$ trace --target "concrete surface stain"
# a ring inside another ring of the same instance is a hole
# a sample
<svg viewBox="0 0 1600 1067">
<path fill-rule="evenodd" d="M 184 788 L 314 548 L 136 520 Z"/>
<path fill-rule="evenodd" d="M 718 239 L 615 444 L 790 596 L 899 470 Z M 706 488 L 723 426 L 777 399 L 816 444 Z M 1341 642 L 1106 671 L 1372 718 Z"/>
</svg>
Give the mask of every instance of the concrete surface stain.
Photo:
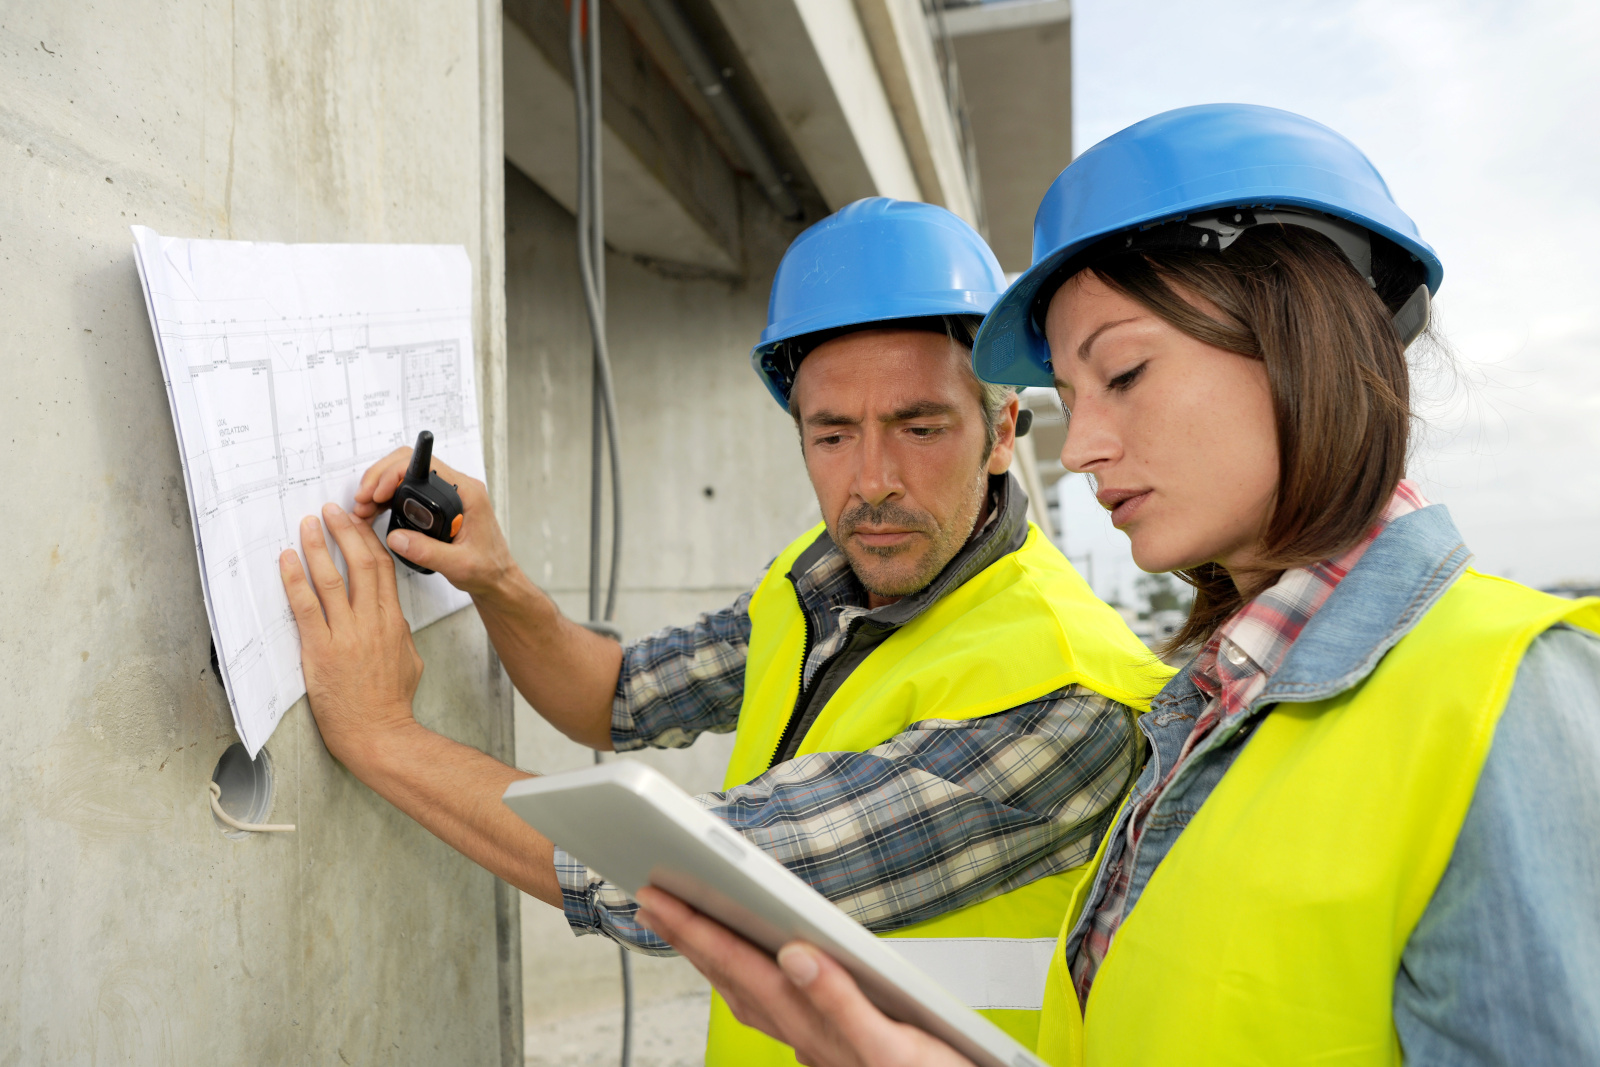
<svg viewBox="0 0 1600 1067">
<path fill-rule="evenodd" d="M 164 788 L 151 775 L 140 773 L 176 741 L 176 700 L 151 659 L 135 656 L 121 663 L 96 686 L 88 715 L 67 724 L 33 760 L 28 786 L 30 804 L 45 817 L 71 825 L 87 839 L 102 840 L 116 835 L 149 832 L 172 822 L 176 807 L 173 792 L 176 782 Z"/>
<path fill-rule="evenodd" d="M 176 1063 L 168 1010 L 158 992 L 163 983 L 136 965 L 125 964 L 114 969 L 101 981 L 92 1022 L 93 1045 L 92 1062 L 143 1063 Z"/>
</svg>

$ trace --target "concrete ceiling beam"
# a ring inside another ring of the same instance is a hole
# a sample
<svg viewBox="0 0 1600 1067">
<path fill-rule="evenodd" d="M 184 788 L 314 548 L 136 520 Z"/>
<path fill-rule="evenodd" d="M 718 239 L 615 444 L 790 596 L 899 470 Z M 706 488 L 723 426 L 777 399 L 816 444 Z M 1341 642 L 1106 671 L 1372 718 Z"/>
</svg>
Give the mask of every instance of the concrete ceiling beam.
<svg viewBox="0 0 1600 1067">
<path fill-rule="evenodd" d="M 741 271 L 738 177 L 699 122 L 624 24 L 608 13 L 602 28 L 602 154 L 606 243 L 621 252 L 730 273 Z M 576 211 L 576 134 L 570 66 L 566 58 L 566 16 L 561 4 L 532 0 L 508 1 L 503 37 L 505 93 L 505 157 L 569 211 Z"/>
<path fill-rule="evenodd" d="M 924 199 L 922 187 L 860 17 L 851 0 L 711 0 L 711 4 L 830 209 L 836 209 L 858 198 L 881 195 L 913 200 Z"/>
<path fill-rule="evenodd" d="M 1051 25 L 1067 22 L 1071 14 L 1070 0 L 1005 0 L 948 9 L 942 15 L 945 32 L 952 37 L 983 34 Z"/>
<path fill-rule="evenodd" d="M 924 16 L 921 0 L 857 0 L 857 7 L 924 199 L 944 206 L 973 225 L 979 226 L 978 202 L 968 177 L 960 133 L 949 103 L 934 40 Z"/>
</svg>

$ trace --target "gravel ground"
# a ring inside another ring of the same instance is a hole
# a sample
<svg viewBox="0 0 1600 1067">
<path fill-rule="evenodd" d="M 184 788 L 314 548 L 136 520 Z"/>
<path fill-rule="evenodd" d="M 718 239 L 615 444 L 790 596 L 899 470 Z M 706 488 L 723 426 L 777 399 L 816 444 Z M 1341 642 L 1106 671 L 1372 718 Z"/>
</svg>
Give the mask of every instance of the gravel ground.
<svg viewBox="0 0 1600 1067">
<path fill-rule="evenodd" d="M 704 1061 L 710 992 L 699 992 L 688 995 L 658 1000 L 640 1006 L 636 1013 L 633 1042 L 633 1067 L 701 1067 Z M 611 1067 L 619 1062 L 621 1015 L 615 1006 L 528 1027 L 525 1033 L 526 1067 Z"/>
</svg>

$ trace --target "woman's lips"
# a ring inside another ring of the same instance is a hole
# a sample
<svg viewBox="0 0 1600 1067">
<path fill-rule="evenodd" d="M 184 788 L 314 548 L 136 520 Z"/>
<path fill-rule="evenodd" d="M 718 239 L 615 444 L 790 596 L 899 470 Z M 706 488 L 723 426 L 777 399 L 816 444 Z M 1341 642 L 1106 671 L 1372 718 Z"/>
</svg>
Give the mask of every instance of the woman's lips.
<svg viewBox="0 0 1600 1067">
<path fill-rule="evenodd" d="M 1112 524 L 1119 529 L 1128 522 L 1151 496 L 1152 490 L 1102 490 L 1097 496 L 1102 505 L 1110 509 Z"/>
</svg>

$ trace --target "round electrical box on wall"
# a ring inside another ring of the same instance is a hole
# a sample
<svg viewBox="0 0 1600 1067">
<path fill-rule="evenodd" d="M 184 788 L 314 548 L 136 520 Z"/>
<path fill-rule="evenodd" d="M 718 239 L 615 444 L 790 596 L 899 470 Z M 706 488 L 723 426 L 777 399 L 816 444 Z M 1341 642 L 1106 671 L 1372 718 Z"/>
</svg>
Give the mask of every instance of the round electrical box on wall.
<svg viewBox="0 0 1600 1067">
<path fill-rule="evenodd" d="M 222 792 L 218 802 L 226 814 L 243 823 L 264 823 L 270 814 L 273 796 L 273 784 L 271 762 L 268 752 L 263 748 L 255 760 L 251 760 L 243 743 L 234 743 L 225 750 L 218 762 L 212 778 Z M 218 826 L 226 836 L 238 840 L 250 837 L 249 833 L 228 826 L 212 814 Z"/>
</svg>

